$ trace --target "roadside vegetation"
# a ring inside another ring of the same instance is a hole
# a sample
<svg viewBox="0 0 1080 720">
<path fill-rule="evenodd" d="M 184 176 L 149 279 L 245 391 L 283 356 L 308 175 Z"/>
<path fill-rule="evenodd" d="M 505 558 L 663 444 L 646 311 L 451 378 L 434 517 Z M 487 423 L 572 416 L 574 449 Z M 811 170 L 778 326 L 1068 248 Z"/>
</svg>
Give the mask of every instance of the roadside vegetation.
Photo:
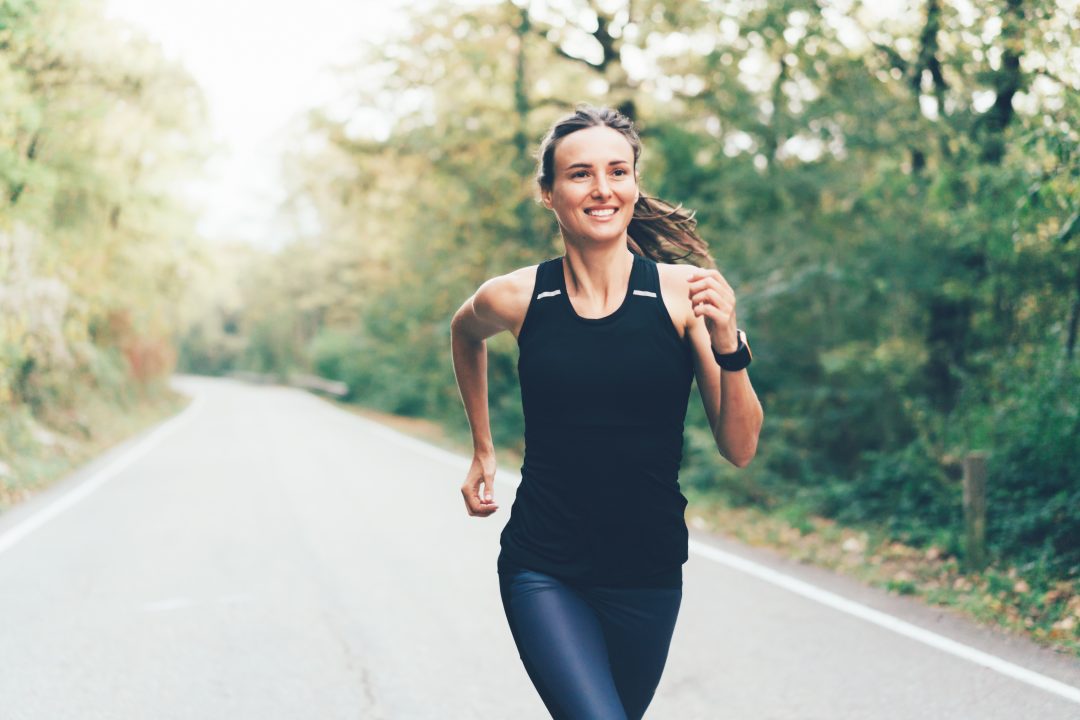
<svg viewBox="0 0 1080 720">
<path fill-rule="evenodd" d="M 194 239 L 192 211 L 177 200 L 179 181 L 192 176 L 203 154 L 201 95 L 185 73 L 138 33 L 105 18 L 102 2 L 95 0 L 1 0 L 0 5 L 0 239 L 0 510 L 26 497 L 119 440 L 176 411 L 182 400 L 167 389 L 166 380 L 175 366 L 174 332 L 183 322 L 182 298 L 188 277 L 201 261 Z"/>
</svg>

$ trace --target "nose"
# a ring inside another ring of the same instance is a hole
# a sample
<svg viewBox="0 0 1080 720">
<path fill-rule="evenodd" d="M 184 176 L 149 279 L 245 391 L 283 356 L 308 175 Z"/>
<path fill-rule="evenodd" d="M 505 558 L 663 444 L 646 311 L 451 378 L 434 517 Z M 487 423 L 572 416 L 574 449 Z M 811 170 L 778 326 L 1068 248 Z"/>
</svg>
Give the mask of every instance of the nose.
<svg viewBox="0 0 1080 720">
<path fill-rule="evenodd" d="M 592 195 L 597 198 L 607 198 L 611 193 L 609 183 L 606 177 L 603 173 L 598 173 L 596 182 L 593 184 Z"/>
</svg>

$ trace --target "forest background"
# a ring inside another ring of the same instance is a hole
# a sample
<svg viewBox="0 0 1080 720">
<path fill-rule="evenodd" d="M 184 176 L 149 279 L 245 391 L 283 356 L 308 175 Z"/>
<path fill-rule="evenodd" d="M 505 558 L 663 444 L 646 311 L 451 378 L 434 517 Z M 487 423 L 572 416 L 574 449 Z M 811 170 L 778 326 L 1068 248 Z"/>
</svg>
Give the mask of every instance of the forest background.
<svg viewBox="0 0 1080 720">
<path fill-rule="evenodd" d="M 468 431 L 450 360 L 449 317 L 483 279 L 562 254 L 555 225 L 535 200 L 533 151 L 549 124 L 581 101 L 614 105 L 637 120 L 646 147 L 641 168 L 643 189 L 696 210 L 700 232 L 737 295 L 740 321 L 754 343 L 752 376 L 767 415 L 757 458 L 746 470 L 729 467 L 717 455 L 699 402 L 689 408 L 681 483 L 688 492 L 773 511 L 799 522 L 819 516 L 953 556 L 963 555 L 961 460 L 972 451 L 987 452 L 990 551 L 994 564 L 1019 569 L 1039 612 L 1071 638 L 1080 634 L 1080 379 L 1076 348 L 1080 311 L 1080 26 L 1077 0 L 924 0 L 894 7 L 848 0 L 724 2 L 560 0 L 478 3 L 431 2 L 414 12 L 406 32 L 365 48 L 340 74 L 340 100 L 305 117 L 286 163 L 288 197 L 279 214 L 291 240 L 275 250 L 199 238 L 193 209 L 175 191 L 177 180 L 197 174 L 209 151 L 200 88 L 151 42 L 105 20 L 99 2 L 0 0 L 0 487 L 0 506 L 35 491 L 96 432 L 106 410 L 169 403 L 163 380 L 175 369 L 206 374 L 311 372 L 348 383 L 350 401 L 388 412 L 437 420 L 462 438 Z M 488 340 L 492 430 L 498 445 L 520 449 L 523 427 L 512 336 Z M 389 123 L 366 123 L 375 111 Z"/>
</svg>

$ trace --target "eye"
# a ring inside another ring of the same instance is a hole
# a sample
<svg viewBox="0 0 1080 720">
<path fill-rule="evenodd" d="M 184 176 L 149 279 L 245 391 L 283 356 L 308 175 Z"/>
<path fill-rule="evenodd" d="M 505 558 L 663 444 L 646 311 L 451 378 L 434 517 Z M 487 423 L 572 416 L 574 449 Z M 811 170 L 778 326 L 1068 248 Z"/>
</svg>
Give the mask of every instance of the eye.
<svg viewBox="0 0 1080 720">
<path fill-rule="evenodd" d="M 578 178 L 587 176 L 587 171 L 583 170 L 579 170 L 571 173 L 571 178 Z"/>
<path fill-rule="evenodd" d="M 626 170 L 621 168 L 618 168 L 613 171 L 613 175 L 614 174 L 618 176 L 624 176 L 628 174 Z"/>
</svg>

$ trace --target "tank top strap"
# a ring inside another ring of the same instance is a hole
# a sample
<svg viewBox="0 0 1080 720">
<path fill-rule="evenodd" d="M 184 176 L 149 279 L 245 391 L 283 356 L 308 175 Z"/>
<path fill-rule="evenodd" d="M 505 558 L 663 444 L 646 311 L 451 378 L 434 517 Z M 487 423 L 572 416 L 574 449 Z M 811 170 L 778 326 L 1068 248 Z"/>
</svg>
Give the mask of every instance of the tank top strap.
<svg viewBox="0 0 1080 720">
<path fill-rule="evenodd" d="M 525 317 L 517 339 L 519 346 L 524 342 L 531 333 L 530 328 L 536 324 L 546 322 L 545 318 L 550 318 L 553 312 L 557 312 L 559 296 L 561 295 L 562 272 L 560 258 L 553 258 L 543 261 L 538 264 L 532 293 Z"/>
<path fill-rule="evenodd" d="M 562 283 L 561 258 L 550 258 L 538 264 L 535 284 L 531 303 L 550 297 L 556 296 L 562 293 L 561 287 Z"/>
<path fill-rule="evenodd" d="M 655 261 L 644 257 L 635 255 L 636 260 L 634 271 L 635 277 L 631 278 L 633 296 L 660 299 L 660 286 L 658 270 Z"/>
</svg>

